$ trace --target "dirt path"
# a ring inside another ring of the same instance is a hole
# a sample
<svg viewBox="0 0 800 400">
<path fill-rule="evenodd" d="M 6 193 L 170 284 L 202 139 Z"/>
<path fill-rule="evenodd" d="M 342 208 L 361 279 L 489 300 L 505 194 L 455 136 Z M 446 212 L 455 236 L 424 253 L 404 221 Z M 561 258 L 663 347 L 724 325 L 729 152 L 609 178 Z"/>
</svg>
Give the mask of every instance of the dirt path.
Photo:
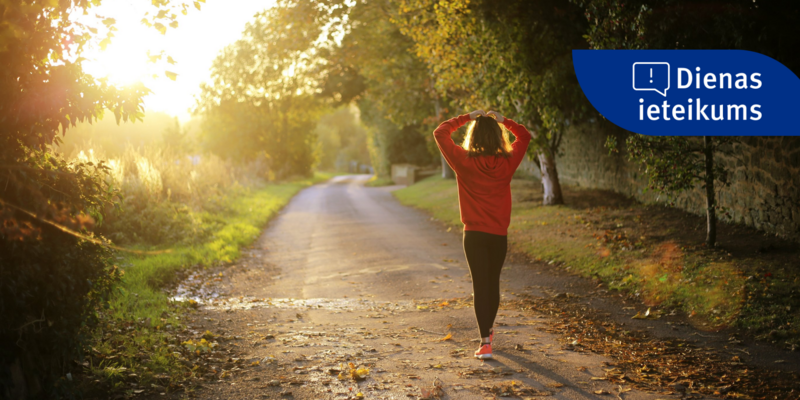
<svg viewBox="0 0 800 400">
<path fill-rule="evenodd" d="M 422 213 L 399 205 L 387 188 L 367 188 L 362 185 L 369 176 L 347 176 L 304 190 L 290 203 L 236 265 L 210 279 L 207 274 L 187 283 L 189 290 L 204 287 L 213 281 L 214 290 L 203 290 L 204 297 L 188 328 L 199 335 L 206 331 L 224 343 L 225 352 L 213 357 L 204 386 L 193 395 L 206 399 L 292 398 L 303 399 L 397 399 L 420 398 L 481 399 L 510 394 L 520 398 L 588 399 L 599 398 L 652 399 L 678 396 L 642 392 L 603 380 L 613 363 L 611 359 L 567 346 L 546 329 L 552 317 L 522 307 L 517 294 L 556 298 L 571 297 L 570 292 L 584 293 L 586 305 L 614 314 L 633 314 L 634 304 L 623 310 L 618 302 L 603 301 L 602 289 L 549 267 L 508 260 L 501 282 L 503 304 L 496 323 L 495 360 L 485 362 L 473 359 L 478 334 L 470 301 L 471 285 L 459 237 Z M 658 322 L 666 329 L 688 334 L 690 328 Z M 651 321 L 631 321 L 641 329 L 653 329 Z M 362 375 L 366 379 L 353 379 L 349 363 Z"/>
</svg>

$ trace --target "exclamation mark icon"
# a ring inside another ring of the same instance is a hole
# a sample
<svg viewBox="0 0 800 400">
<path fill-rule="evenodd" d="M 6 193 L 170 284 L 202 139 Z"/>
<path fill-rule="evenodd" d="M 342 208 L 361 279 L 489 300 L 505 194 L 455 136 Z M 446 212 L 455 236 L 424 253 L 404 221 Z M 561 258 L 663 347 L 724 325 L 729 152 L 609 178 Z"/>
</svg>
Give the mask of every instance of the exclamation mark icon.
<svg viewBox="0 0 800 400">
<path fill-rule="evenodd" d="M 653 70 L 654 69 L 650 68 L 650 83 L 654 82 L 653 81 L 652 78 L 653 74 Z"/>
</svg>

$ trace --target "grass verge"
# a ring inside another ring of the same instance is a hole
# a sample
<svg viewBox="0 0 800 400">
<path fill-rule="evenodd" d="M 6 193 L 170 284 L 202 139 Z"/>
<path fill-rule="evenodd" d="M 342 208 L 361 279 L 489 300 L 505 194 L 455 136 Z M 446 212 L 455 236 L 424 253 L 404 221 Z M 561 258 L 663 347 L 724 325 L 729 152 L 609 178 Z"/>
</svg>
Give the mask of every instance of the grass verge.
<svg viewBox="0 0 800 400">
<path fill-rule="evenodd" d="M 386 186 L 394 185 L 394 181 L 390 178 L 380 178 L 376 175 L 372 177 L 365 183 L 365 186 L 371 187 L 375 187 Z"/>
<path fill-rule="evenodd" d="M 718 249 L 707 249 L 703 243 L 705 220 L 678 210 L 642 204 L 609 192 L 564 187 L 566 206 L 541 206 L 541 187 L 536 181 L 516 179 L 512 183 L 514 202 L 509 240 L 512 249 L 523 252 L 536 260 L 558 265 L 582 276 L 594 278 L 607 285 L 610 290 L 619 290 L 655 308 L 673 308 L 683 310 L 698 328 L 712 330 L 733 326 L 741 328 L 756 338 L 794 349 L 800 345 L 800 280 L 798 272 L 800 253 L 796 244 L 781 241 L 745 227 L 721 224 Z M 457 199 L 456 181 L 433 177 L 393 193 L 404 204 L 425 210 L 448 225 L 461 227 Z"/>
<path fill-rule="evenodd" d="M 162 288 L 175 280 L 178 272 L 192 266 L 210 266 L 234 261 L 239 255 L 239 249 L 253 242 L 270 219 L 298 192 L 309 185 L 329 179 L 333 175 L 317 173 L 313 178 L 265 185 L 259 188 L 246 189 L 226 198 L 215 213 L 203 217 L 212 219 L 218 228 L 209 240 L 198 245 L 170 248 L 168 252 L 153 255 L 118 257 L 124 273 L 121 285 L 117 288 L 109 307 L 101 312 L 102 325 L 91 334 L 91 342 L 84 365 L 84 389 L 89 395 L 110 392 L 132 395 L 148 392 L 164 392 L 188 389 L 188 382 L 203 372 L 190 359 L 217 346 L 213 337 L 206 335 L 196 341 L 190 339 L 181 321 L 185 312 L 193 306 L 191 302 L 174 302 Z"/>
</svg>

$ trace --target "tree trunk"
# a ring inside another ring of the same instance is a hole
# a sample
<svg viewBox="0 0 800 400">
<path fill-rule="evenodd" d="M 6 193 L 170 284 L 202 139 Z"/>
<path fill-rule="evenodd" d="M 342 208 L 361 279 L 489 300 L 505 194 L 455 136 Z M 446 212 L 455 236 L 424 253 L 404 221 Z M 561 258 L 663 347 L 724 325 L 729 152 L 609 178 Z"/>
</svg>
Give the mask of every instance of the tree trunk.
<svg viewBox="0 0 800 400">
<path fill-rule="evenodd" d="M 564 204 L 563 197 L 557 171 L 555 158 L 549 150 L 542 150 L 538 155 L 541 174 L 541 181 L 543 188 L 543 205 L 553 205 Z"/>
<path fill-rule="evenodd" d="M 440 154 L 442 169 L 442 179 L 456 179 L 455 173 L 449 165 L 443 155 Z M 440 100 L 438 96 L 434 96 L 434 110 L 436 114 L 437 119 L 442 119 L 442 108 Z M 430 81 L 430 88 L 432 93 L 436 93 L 435 88 L 433 84 L 433 78 Z"/>
<path fill-rule="evenodd" d="M 541 181 L 543 189 L 543 205 L 553 205 L 564 204 L 562 192 L 558 176 L 554 152 L 555 152 L 561 140 L 558 140 L 554 143 L 555 147 L 551 147 L 546 138 L 540 138 L 538 129 L 534 129 L 534 124 L 529 120 L 526 126 L 530 129 L 533 139 L 531 145 L 538 146 L 535 150 L 539 163 L 537 164 L 541 173 Z M 513 103 L 518 113 L 523 114 L 524 108 L 524 104 L 518 100 Z"/>
<path fill-rule="evenodd" d="M 711 137 L 705 135 L 704 140 L 704 146 L 703 150 L 705 157 L 705 179 L 707 214 L 707 232 L 706 243 L 709 248 L 714 247 L 716 242 L 716 217 L 715 208 L 714 171 L 714 151 Z"/>
<path fill-rule="evenodd" d="M 455 173 L 451 167 L 449 165 L 444 157 L 445 156 L 440 155 L 441 159 L 442 167 L 442 178 L 447 179 L 455 179 Z"/>
</svg>

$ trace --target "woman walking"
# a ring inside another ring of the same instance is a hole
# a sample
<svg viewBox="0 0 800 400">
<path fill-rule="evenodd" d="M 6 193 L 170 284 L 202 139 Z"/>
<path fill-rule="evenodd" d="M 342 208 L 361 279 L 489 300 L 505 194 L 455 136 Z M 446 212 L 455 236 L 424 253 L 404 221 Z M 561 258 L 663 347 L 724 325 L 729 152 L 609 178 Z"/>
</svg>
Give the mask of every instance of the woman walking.
<svg viewBox="0 0 800 400">
<path fill-rule="evenodd" d="M 510 223 L 511 203 L 510 180 L 524 157 L 532 136 L 525 127 L 493 111 L 485 113 L 482 109 L 444 121 L 434 132 L 435 139 L 442 154 L 457 176 L 461 220 L 464 225 L 463 245 L 473 284 L 474 307 L 481 338 L 481 346 L 475 353 L 475 357 L 481 359 L 492 359 L 493 324 L 499 307 L 500 296 L 499 280 L 507 249 L 507 229 Z M 469 127 L 462 146 L 456 145 L 450 135 L 469 121 L 474 121 Z M 507 131 L 501 128 L 501 123 L 517 138 L 510 144 Z"/>
</svg>

